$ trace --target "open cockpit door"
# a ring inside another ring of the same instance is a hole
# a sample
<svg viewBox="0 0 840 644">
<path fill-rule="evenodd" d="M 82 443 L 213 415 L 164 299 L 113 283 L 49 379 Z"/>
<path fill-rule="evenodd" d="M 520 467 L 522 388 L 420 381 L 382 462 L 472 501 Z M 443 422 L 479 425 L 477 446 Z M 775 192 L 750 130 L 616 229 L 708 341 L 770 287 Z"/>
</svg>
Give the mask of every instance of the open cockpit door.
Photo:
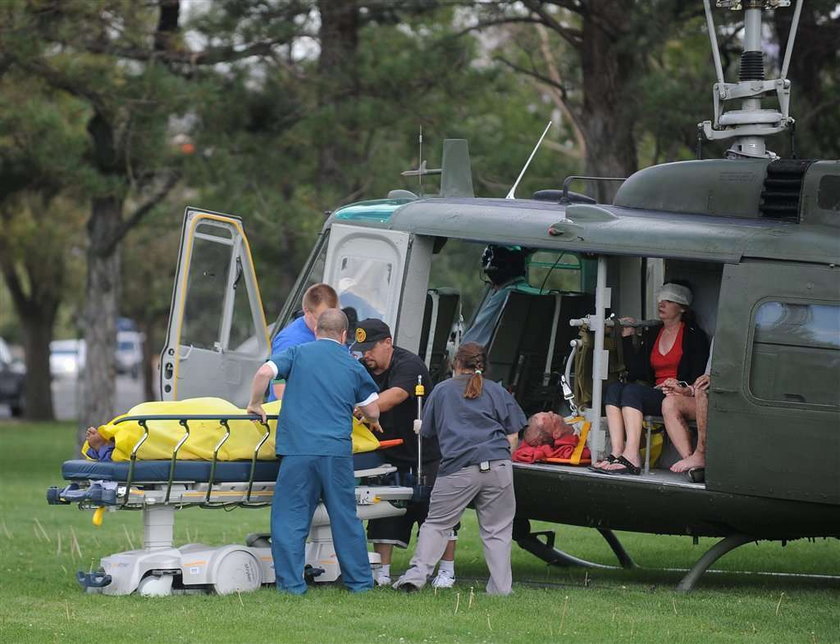
<svg viewBox="0 0 840 644">
<path fill-rule="evenodd" d="M 185 215 L 178 266 L 173 294 L 166 342 L 161 358 L 161 391 L 164 401 L 206 396 L 218 396 L 243 407 L 247 404 L 253 375 L 270 353 L 265 319 L 249 246 L 239 218 L 187 208 Z"/>
</svg>

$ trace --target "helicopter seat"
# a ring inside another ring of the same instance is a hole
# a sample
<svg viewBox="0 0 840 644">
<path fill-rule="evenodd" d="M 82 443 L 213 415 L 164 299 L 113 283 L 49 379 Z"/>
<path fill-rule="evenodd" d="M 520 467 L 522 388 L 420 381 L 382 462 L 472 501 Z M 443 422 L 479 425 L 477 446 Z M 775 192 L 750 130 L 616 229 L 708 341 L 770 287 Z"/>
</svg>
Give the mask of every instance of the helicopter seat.
<svg viewBox="0 0 840 644">
<path fill-rule="evenodd" d="M 522 394 L 526 388 L 528 377 L 535 371 L 542 373 L 542 367 L 545 363 L 545 352 L 551 336 L 551 325 L 557 301 L 554 295 L 538 295 L 515 291 L 511 291 L 507 296 L 500 315 L 494 328 L 487 346 L 488 368 L 488 378 L 499 382 L 513 394 L 522 405 Z"/>
<path fill-rule="evenodd" d="M 460 317 L 460 293 L 455 289 L 443 287 L 427 291 L 418 355 L 425 363 L 429 371 L 433 384 L 442 380 L 447 370 L 447 344 L 450 338 L 453 327 Z"/>
</svg>

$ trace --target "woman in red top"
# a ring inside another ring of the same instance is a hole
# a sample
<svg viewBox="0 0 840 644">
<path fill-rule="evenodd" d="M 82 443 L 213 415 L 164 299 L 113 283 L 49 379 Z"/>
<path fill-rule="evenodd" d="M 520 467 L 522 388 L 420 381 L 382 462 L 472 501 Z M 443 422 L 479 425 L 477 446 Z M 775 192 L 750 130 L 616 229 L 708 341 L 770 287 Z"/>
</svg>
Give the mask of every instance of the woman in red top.
<svg viewBox="0 0 840 644">
<path fill-rule="evenodd" d="M 661 415 L 661 405 L 665 395 L 660 387 L 665 380 L 672 379 L 693 382 L 704 370 L 708 354 L 708 344 L 705 333 L 695 325 L 689 307 L 692 301 L 692 292 L 687 286 L 667 282 L 658 293 L 658 315 L 663 324 L 652 344 L 643 343 L 640 351 L 633 351 L 631 337 L 634 333 L 633 327 L 624 327 L 621 334 L 625 339 L 629 370 L 627 381 L 611 383 L 606 389 L 604 398 L 612 451 L 606 458 L 593 466 L 594 471 L 609 474 L 640 474 L 640 446 L 644 415 Z M 654 385 L 637 383 L 638 379 Z"/>
</svg>

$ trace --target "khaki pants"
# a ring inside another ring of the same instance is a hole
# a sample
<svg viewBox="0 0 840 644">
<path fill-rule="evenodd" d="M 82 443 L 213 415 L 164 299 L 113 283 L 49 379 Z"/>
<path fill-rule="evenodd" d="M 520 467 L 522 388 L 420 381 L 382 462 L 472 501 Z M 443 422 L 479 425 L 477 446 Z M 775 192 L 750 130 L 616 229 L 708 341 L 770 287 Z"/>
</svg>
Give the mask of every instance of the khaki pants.
<svg viewBox="0 0 840 644">
<path fill-rule="evenodd" d="M 423 587 L 443 553 L 451 534 L 452 528 L 457 524 L 468 504 L 473 500 L 478 520 L 485 558 L 490 574 L 486 589 L 489 594 L 508 595 L 511 591 L 512 577 L 510 559 L 513 521 L 515 513 L 515 502 L 512 463 L 508 460 L 491 461 L 489 471 L 482 473 L 477 465 L 465 467 L 454 473 L 437 478 L 431 496 L 429 513 L 421 528 L 416 550 L 411 562 L 411 568 L 396 582 L 395 587 L 410 583 L 419 588 Z"/>
</svg>

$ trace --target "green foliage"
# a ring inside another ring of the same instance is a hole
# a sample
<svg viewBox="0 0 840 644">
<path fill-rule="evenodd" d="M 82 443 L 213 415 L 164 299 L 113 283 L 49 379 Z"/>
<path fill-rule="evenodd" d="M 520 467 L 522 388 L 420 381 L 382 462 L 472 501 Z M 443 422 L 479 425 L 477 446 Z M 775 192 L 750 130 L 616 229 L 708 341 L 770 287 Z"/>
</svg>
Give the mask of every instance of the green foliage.
<svg viewBox="0 0 840 644">
<path fill-rule="evenodd" d="M 22 235 L 17 226 L 39 226 L 77 251 L 83 250 L 83 210 L 93 196 L 125 196 L 124 217 L 151 192 L 162 173 L 181 172 L 180 188 L 125 240 L 123 311 L 135 317 L 148 313 L 162 331 L 175 256 L 171 254 L 185 204 L 242 216 L 251 242 L 269 320 L 277 313 L 323 223 L 323 213 L 351 201 L 384 197 L 393 187 L 420 191 L 420 183 L 398 173 L 419 165 L 418 131 L 424 131 L 423 157 L 430 167 L 439 167 L 443 138 L 469 139 L 477 196 L 502 197 L 508 192 L 549 118 L 556 122 L 515 194 L 525 198 L 538 189 L 560 187 L 564 178 L 584 170 L 581 124 L 585 122 L 583 87 L 584 50 L 575 39 L 590 17 L 585 8 L 602 10 L 608 2 L 439 3 L 428 0 L 360 3 L 349 57 L 331 69 L 322 64 L 321 3 L 311 0 L 227 0 L 181 3 L 179 31 L 170 33 L 167 47 L 155 49 L 161 3 L 130 0 L 6 0 L 0 10 L 0 202 L 23 190 L 60 199 L 60 205 L 5 230 L 4 235 Z M 631 114 L 640 165 L 689 158 L 694 154 L 697 122 L 711 118 L 713 71 L 699 2 L 658 0 L 629 6 L 613 53 L 637 57 L 632 80 L 614 118 Z M 819 64 L 795 66 L 793 98 L 801 154 L 837 156 L 840 130 L 835 107 L 840 94 L 836 37 L 838 23 L 831 0 L 814 0 L 796 50 Z M 728 80 L 736 77 L 737 13 L 716 10 Z M 477 258 L 463 255 L 446 261 L 446 283 L 465 282 L 476 293 Z M 112 128 L 110 145 L 95 145 L 87 126 L 101 124 L 97 116 Z M 539 10 L 567 31 L 536 27 Z M 72 290 L 62 314 L 65 321 L 81 298 Z M 438 191 L 437 177 L 426 177 L 421 187 L 427 195 Z M 479 21 L 516 20 L 465 32 Z M 338 167 L 326 173 L 324 157 L 333 155 Z M 787 141 L 774 141 L 771 147 L 786 153 Z M 706 155 L 719 155 L 721 146 L 706 146 Z"/>
<path fill-rule="evenodd" d="M 338 587 L 314 587 L 303 597 L 281 596 L 269 587 L 250 594 L 224 596 L 196 595 L 155 598 L 85 595 L 74 580 L 75 571 L 96 569 L 100 557 L 137 547 L 142 540 L 142 520 L 138 512 L 108 512 L 100 529 L 90 524 L 91 513 L 44 503 L 45 487 L 61 484 L 60 462 L 75 455 L 71 425 L 0 422 L 0 567 L 5 581 L 0 586 L 0 637 L 7 642 L 84 641 L 93 644 L 120 641 L 185 642 L 362 642 L 556 642 L 570 639 L 576 642 L 630 641 L 705 644 L 712 642 L 837 642 L 836 602 L 840 569 L 840 541 L 748 545 L 727 555 L 714 568 L 723 571 L 753 571 L 753 574 L 708 573 L 694 592 L 685 596 L 672 590 L 682 573 L 664 568 L 686 568 L 714 541 L 702 538 L 699 549 L 686 538 L 621 534 L 622 542 L 645 569 L 633 571 L 549 568 L 517 546 L 513 547 L 514 595 L 509 598 L 490 598 L 483 593 L 486 573 L 474 514 L 468 510 L 458 543 L 456 587 L 450 591 L 425 590 L 409 597 L 386 588 L 355 596 Z M 175 542 L 200 542 L 215 545 L 241 542 L 247 533 L 267 530 L 268 510 L 204 511 L 186 508 L 176 514 Z M 607 546 L 593 530 L 541 524 L 535 527 L 558 529 L 558 544 L 575 555 L 611 564 Z M 770 577 L 754 573 L 765 570 L 835 575 L 831 578 Z M 395 551 L 394 571 L 405 570 L 411 551 Z"/>
</svg>

